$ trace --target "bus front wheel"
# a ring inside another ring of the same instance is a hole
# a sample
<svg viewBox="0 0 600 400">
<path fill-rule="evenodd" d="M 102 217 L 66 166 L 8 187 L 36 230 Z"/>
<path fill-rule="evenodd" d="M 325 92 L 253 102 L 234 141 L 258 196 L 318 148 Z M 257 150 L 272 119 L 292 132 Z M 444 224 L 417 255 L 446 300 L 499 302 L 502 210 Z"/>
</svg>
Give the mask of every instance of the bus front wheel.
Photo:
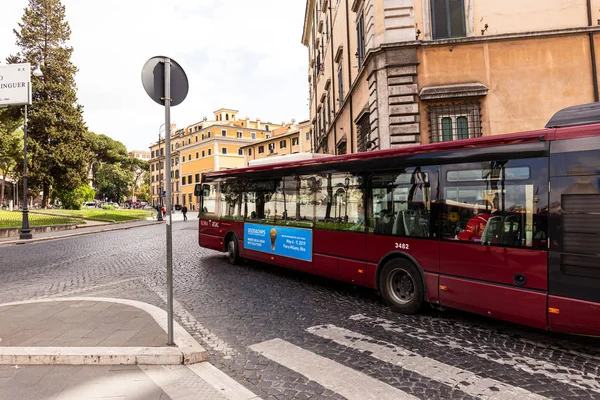
<svg viewBox="0 0 600 400">
<path fill-rule="evenodd" d="M 423 281 L 420 273 L 416 266 L 408 260 L 401 258 L 396 258 L 389 261 L 384 265 L 380 275 L 379 288 L 383 297 L 393 310 L 399 312 L 406 314 L 413 314 L 418 312 L 423 305 L 424 297 Z"/>
<path fill-rule="evenodd" d="M 232 235 L 229 240 L 227 247 L 228 262 L 233 265 L 237 265 L 240 264 L 241 260 L 239 253 L 239 247 L 238 242 L 236 237 Z"/>
</svg>

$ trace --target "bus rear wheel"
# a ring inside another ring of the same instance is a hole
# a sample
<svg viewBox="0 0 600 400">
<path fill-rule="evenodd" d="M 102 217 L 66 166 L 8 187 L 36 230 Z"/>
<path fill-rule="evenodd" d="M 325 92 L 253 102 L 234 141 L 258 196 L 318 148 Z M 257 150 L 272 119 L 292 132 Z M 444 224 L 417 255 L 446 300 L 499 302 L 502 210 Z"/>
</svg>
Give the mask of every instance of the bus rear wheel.
<svg viewBox="0 0 600 400">
<path fill-rule="evenodd" d="M 394 311 L 406 314 L 415 314 L 422 308 L 424 301 L 424 296 L 423 281 L 420 273 L 416 266 L 408 260 L 401 258 L 396 258 L 389 261 L 384 265 L 380 275 L 379 288 L 383 297 Z"/>
<path fill-rule="evenodd" d="M 229 240 L 227 245 L 227 249 L 228 261 L 231 265 L 237 265 L 241 263 L 241 259 L 239 253 L 239 247 L 238 242 L 236 237 L 232 235 Z"/>
</svg>

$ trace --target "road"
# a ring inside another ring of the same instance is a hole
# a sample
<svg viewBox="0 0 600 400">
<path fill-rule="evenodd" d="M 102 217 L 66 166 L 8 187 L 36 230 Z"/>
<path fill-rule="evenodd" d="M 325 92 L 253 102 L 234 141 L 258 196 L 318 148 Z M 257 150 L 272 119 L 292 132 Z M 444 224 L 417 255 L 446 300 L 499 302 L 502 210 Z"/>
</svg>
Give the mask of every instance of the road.
<svg viewBox="0 0 600 400">
<path fill-rule="evenodd" d="M 459 312 L 430 310 L 416 317 L 392 313 L 373 291 L 297 272 L 264 265 L 229 266 L 222 254 L 200 248 L 197 243 L 197 220 L 192 218 L 187 222 L 174 222 L 174 308 L 177 321 L 208 349 L 210 362 L 264 399 L 432 399 L 439 398 L 468 399 L 483 398 L 506 399 L 600 399 L 600 341 L 596 339 L 553 334 Z M 146 302 L 165 308 L 165 225 L 154 225 L 145 227 L 0 248 L 0 302 L 73 295 L 127 298 Z"/>
</svg>

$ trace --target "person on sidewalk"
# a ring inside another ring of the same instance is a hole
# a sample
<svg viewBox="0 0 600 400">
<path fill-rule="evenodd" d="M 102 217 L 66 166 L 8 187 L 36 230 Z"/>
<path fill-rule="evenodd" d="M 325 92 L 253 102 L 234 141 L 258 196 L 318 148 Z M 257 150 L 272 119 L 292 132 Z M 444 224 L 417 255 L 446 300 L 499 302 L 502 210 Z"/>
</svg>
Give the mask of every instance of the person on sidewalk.
<svg viewBox="0 0 600 400">
<path fill-rule="evenodd" d="M 184 205 L 181 210 L 181 211 L 183 215 L 184 221 L 187 221 L 187 211 L 188 211 L 186 206 Z"/>
<path fill-rule="evenodd" d="M 166 217 L 166 208 L 163 206 L 162 205 L 161 210 L 163 217 Z"/>
</svg>

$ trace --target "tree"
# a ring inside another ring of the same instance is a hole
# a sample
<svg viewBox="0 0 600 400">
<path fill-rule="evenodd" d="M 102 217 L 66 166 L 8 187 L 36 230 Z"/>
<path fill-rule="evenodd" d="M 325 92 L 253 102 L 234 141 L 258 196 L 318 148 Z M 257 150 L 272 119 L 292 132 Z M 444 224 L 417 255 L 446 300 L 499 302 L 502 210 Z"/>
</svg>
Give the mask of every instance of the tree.
<svg viewBox="0 0 600 400">
<path fill-rule="evenodd" d="M 2 178 L 0 185 L 0 203 L 5 202 L 5 194 L 6 178 L 14 176 L 17 169 L 21 164 L 23 159 L 23 133 L 19 128 L 22 123 L 18 108 L 5 108 L 0 111 L 0 174 Z"/>
<path fill-rule="evenodd" d="M 76 210 L 80 209 L 85 202 L 92 201 L 95 196 L 95 192 L 88 184 L 84 184 L 74 190 L 60 189 L 62 190 L 53 190 L 51 198 L 53 202 L 58 199 L 66 209 L 71 209 Z"/>
<path fill-rule="evenodd" d="M 141 185 L 139 189 L 135 190 L 135 194 L 138 201 L 143 201 L 148 202 L 150 198 L 150 185 L 145 183 Z"/>
<path fill-rule="evenodd" d="M 96 183 L 99 195 L 103 198 L 108 198 L 109 200 L 119 202 L 131 193 L 129 189 L 134 179 L 133 173 L 129 168 L 124 168 L 120 163 L 110 164 L 106 163 L 101 165 L 96 175 Z"/>
<path fill-rule="evenodd" d="M 28 140 L 28 152 L 31 152 L 30 184 L 43 190 L 42 206 L 47 207 L 51 188 L 61 191 L 77 189 L 86 181 L 88 160 L 87 143 L 84 135 L 86 131 L 82 115 L 82 107 L 77 103 L 76 86 L 74 76 L 78 69 L 71 63 L 72 47 L 67 46 L 71 33 L 69 25 L 65 18 L 65 9 L 60 0 L 30 0 L 18 29 L 14 31 L 20 52 L 8 58 L 7 63 L 28 62 L 32 64 L 39 64 L 44 77 L 32 79 L 32 104 L 29 108 Z"/>
<path fill-rule="evenodd" d="M 88 145 L 89 156 L 88 161 L 87 170 L 92 172 L 92 181 L 95 188 L 98 189 L 97 180 L 97 174 L 100 168 L 106 163 L 113 164 L 127 162 L 128 154 L 126 147 L 122 143 L 102 134 L 97 134 L 88 130 L 85 134 L 86 141 Z"/>
</svg>

